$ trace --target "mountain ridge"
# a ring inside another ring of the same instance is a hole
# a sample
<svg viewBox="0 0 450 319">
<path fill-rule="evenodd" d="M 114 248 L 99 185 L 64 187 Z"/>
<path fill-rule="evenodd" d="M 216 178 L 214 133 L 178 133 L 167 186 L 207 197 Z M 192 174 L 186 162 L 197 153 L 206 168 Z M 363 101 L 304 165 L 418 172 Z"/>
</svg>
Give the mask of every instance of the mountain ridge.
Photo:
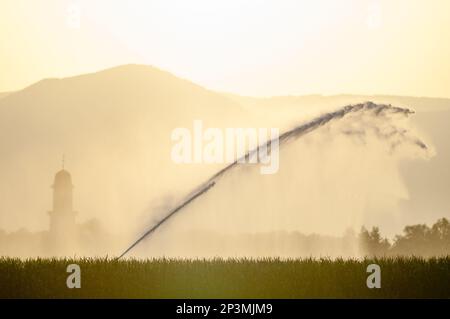
<svg viewBox="0 0 450 319">
<path fill-rule="evenodd" d="M 72 83 L 92 78 L 99 79 L 109 77 L 136 82 L 142 76 L 147 77 L 147 81 L 151 76 L 161 76 L 166 79 L 175 80 L 197 89 L 208 91 L 208 92 L 218 94 L 236 99 L 253 99 L 259 101 L 290 100 L 294 101 L 308 99 L 358 99 L 359 101 L 366 100 L 391 99 L 410 100 L 425 100 L 436 103 L 450 104 L 450 98 L 440 97 L 416 96 L 395 95 L 385 94 L 357 94 L 345 93 L 329 95 L 319 94 L 313 94 L 299 95 L 293 94 L 287 95 L 255 96 L 245 95 L 228 92 L 222 92 L 213 90 L 198 84 L 190 80 L 151 65 L 137 64 L 125 64 L 90 72 L 66 77 L 56 78 L 44 78 L 18 91 L 0 93 L 0 98 L 12 97 L 25 91 L 41 89 L 43 86 L 65 82 Z"/>
</svg>

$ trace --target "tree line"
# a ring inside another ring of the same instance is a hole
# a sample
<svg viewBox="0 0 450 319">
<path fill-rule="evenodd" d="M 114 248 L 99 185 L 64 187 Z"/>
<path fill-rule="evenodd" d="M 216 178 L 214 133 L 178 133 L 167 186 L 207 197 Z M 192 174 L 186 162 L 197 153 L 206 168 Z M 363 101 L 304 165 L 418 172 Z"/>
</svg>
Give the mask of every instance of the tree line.
<svg viewBox="0 0 450 319">
<path fill-rule="evenodd" d="M 446 218 L 442 218 L 430 227 L 424 224 L 411 225 L 404 228 L 402 235 L 398 235 L 391 241 L 381 235 L 379 227 L 374 227 L 370 230 L 363 227 L 359 235 L 359 239 L 360 251 L 367 255 L 374 256 L 405 255 L 410 255 L 426 257 L 450 255 L 450 223 Z"/>
</svg>

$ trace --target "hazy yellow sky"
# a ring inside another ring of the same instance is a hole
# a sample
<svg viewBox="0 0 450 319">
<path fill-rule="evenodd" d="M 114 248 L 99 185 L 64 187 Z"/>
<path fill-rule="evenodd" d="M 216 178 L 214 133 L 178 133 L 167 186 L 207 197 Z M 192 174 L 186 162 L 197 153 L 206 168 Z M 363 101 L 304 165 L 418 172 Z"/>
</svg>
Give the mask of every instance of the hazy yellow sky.
<svg viewBox="0 0 450 319">
<path fill-rule="evenodd" d="M 400 95 L 450 97 L 450 0 L 291 0 L 252 1 L 232 0 L 217 1 L 211 0 L 116 1 L 108 0 L 0 0 L 0 92 L 19 89 L 46 77 L 61 77 L 94 71 L 122 64 L 134 63 L 149 64 L 167 70 L 212 89 L 250 95 L 308 94 L 315 93 L 393 94 Z"/>
</svg>

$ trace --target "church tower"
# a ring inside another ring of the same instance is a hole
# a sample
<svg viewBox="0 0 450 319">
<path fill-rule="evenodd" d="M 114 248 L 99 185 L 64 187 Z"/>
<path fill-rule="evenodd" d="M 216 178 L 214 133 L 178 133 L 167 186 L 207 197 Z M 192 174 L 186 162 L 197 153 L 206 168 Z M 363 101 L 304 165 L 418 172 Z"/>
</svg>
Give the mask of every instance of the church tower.
<svg viewBox="0 0 450 319">
<path fill-rule="evenodd" d="M 52 256 L 69 256 L 77 253 L 78 241 L 77 226 L 75 220 L 76 212 L 73 211 L 73 187 L 71 175 L 64 167 L 64 158 L 62 164 L 62 169 L 56 173 L 52 187 L 53 191 L 53 206 L 52 211 L 49 212 L 50 220 L 50 227 L 46 245 L 48 254 Z"/>
<path fill-rule="evenodd" d="M 54 182 L 52 186 L 53 190 L 53 209 L 49 212 L 50 216 L 50 232 L 56 235 L 63 235 L 67 236 L 72 234 L 75 229 L 75 218 L 76 212 L 73 211 L 73 188 L 72 179 L 70 173 L 64 168 L 55 174 Z"/>
</svg>

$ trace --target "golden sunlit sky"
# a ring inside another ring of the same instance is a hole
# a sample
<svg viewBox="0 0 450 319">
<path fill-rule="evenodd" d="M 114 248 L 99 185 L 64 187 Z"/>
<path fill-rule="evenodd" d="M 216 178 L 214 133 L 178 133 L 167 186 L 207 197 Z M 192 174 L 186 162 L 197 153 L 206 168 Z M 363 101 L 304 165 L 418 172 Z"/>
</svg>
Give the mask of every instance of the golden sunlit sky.
<svg viewBox="0 0 450 319">
<path fill-rule="evenodd" d="M 259 96 L 294 94 L 385 94 L 419 96 L 450 97 L 450 0 L 318 0 L 314 1 L 286 0 L 257 1 L 171 0 L 158 1 L 142 0 L 117 1 L 105 0 L 0 0 L 0 92 L 20 89 L 44 78 L 71 76 L 129 63 L 149 64 L 191 80 L 210 89 Z"/>
</svg>

